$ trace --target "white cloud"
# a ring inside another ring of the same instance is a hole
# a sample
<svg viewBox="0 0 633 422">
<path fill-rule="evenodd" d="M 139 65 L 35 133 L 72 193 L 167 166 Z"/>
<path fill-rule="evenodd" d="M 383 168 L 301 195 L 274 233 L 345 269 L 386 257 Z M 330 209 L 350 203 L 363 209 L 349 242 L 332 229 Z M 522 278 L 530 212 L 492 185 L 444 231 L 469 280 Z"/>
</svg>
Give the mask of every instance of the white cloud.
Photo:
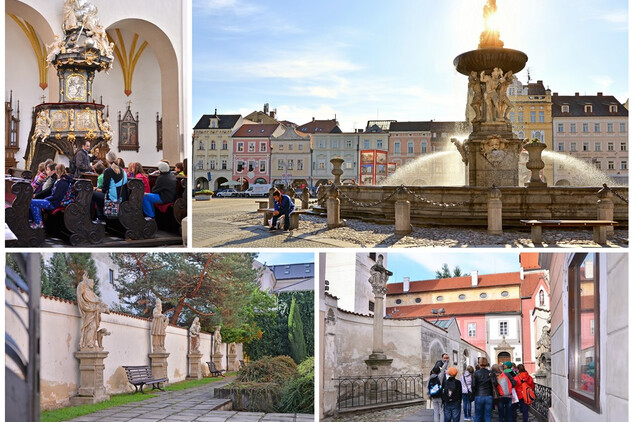
<svg viewBox="0 0 633 422">
<path fill-rule="evenodd" d="M 226 14 L 233 14 L 239 16 L 245 16 L 257 14 L 262 12 L 265 9 L 259 5 L 249 3 L 242 0 L 194 0 L 193 7 L 196 13 L 213 15 Z"/>
</svg>

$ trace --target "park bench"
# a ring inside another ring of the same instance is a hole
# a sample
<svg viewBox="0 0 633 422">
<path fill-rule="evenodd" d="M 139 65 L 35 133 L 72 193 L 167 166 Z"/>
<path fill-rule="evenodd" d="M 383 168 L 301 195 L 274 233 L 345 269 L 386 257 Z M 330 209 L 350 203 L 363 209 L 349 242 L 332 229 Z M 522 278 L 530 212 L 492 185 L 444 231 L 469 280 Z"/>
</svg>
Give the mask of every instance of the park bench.
<svg viewBox="0 0 633 422">
<path fill-rule="evenodd" d="M 225 372 L 225 370 L 220 370 L 215 366 L 214 362 L 210 361 L 208 362 L 206 362 L 208 366 L 211 376 L 217 377 L 218 376 L 224 377 L 223 372 Z"/>
<path fill-rule="evenodd" d="M 144 185 L 141 179 L 129 179 L 127 185 L 127 198 L 120 205 L 119 214 L 118 218 L 108 219 L 106 223 L 106 228 L 110 231 L 122 236 L 126 239 L 136 240 L 153 238 L 157 231 L 157 224 L 155 220 L 150 218 L 145 218 L 142 207 L 144 195 Z"/>
<path fill-rule="evenodd" d="M 520 220 L 523 224 L 531 227 L 531 239 L 534 244 L 542 243 L 542 227 L 572 228 L 593 227 L 593 241 L 601 245 L 606 243 L 606 230 L 608 226 L 614 226 L 619 224 L 617 222 L 608 220 Z"/>
<path fill-rule="evenodd" d="M 300 209 L 295 208 L 290 214 L 290 224 L 289 229 L 298 229 L 299 225 L 300 215 L 308 212 L 308 210 Z M 261 208 L 256 211 L 264 214 L 265 222 L 264 220 L 264 225 L 268 225 L 268 220 L 273 216 L 274 208 Z"/>
<path fill-rule="evenodd" d="M 144 394 L 143 389 L 144 385 L 152 385 L 152 390 L 159 389 L 157 390 L 165 391 L 160 387 L 160 383 L 168 382 L 168 378 L 154 378 L 150 366 L 123 366 L 129 382 L 135 387 L 135 392 L 138 392 L 140 387 L 140 392 Z"/>
<path fill-rule="evenodd" d="M 44 229 L 40 228 L 35 229 L 31 228 L 28 220 L 29 216 L 29 209 L 33 194 L 33 190 L 29 181 L 8 176 L 5 180 L 5 221 L 18 240 L 7 242 L 7 246 L 28 247 L 38 247 L 43 244 L 45 237 Z"/>
<path fill-rule="evenodd" d="M 81 179 L 77 179 L 74 183 L 72 188 L 74 192 L 73 202 L 65 207 L 59 207 L 49 212 L 45 222 L 45 228 L 48 233 L 67 238 L 71 245 L 75 246 L 83 244 L 96 244 L 101 243 L 104 237 L 105 233 L 104 225 L 92 221 L 91 214 L 91 202 L 93 191 L 93 186 L 90 180 Z"/>
</svg>

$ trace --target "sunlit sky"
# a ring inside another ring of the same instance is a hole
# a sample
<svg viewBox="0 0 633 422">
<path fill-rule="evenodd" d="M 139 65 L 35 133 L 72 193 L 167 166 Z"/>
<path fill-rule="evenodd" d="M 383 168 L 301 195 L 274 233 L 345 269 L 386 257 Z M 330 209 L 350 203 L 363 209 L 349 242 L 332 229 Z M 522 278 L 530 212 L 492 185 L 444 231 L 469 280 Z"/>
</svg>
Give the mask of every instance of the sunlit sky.
<svg viewBox="0 0 633 422">
<path fill-rule="evenodd" d="M 315 259 L 313 253 L 291 252 L 286 252 L 279 253 L 271 252 L 263 252 L 258 254 L 257 261 L 263 264 L 270 265 L 282 265 L 286 264 L 307 263 L 314 263 Z"/>
<path fill-rule="evenodd" d="M 246 113 L 262 109 L 265 102 L 278 111 L 278 118 L 301 124 L 313 119 L 338 119 L 344 132 L 363 127 L 369 119 L 424 120 L 464 120 L 467 78 L 454 70 L 453 59 L 463 52 L 476 48 L 483 26 L 482 10 L 486 0 L 394 0 L 389 2 L 373 0 L 266 1 L 246 0 L 193 0 L 193 125 L 203 114 L 212 113 L 217 108 L 219 114 Z M 521 50 L 530 57 L 527 64 L 532 80 L 543 80 L 545 85 L 561 95 L 605 93 L 625 102 L 628 97 L 628 5 L 626 0 L 497 0 L 501 37 L 507 47 Z M 522 82 L 527 82 L 527 69 L 517 75 Z"/>
<path fill-rule="evenodd" d="M 519 252 L 505 252 L 501 251 L 487 252 L 472 251 L 467 253 L 453 252 L 440 252 L 432 250 L 419 250 L 411 252 L 387 252 L 387 268 L 394 273 L 390 278 L 389 282 L 402 282 L 404 277 L 410 277 L 410 281 L 435 279 L 435 271 L 440 270 L 444 263 L 448 263 L 451 273 L 457 265 L 461 270 L 463 275 L 468 275 L 475 270 L 480 274 L 488 274 L 520 271 L 519 258 Z"/>
</svg>

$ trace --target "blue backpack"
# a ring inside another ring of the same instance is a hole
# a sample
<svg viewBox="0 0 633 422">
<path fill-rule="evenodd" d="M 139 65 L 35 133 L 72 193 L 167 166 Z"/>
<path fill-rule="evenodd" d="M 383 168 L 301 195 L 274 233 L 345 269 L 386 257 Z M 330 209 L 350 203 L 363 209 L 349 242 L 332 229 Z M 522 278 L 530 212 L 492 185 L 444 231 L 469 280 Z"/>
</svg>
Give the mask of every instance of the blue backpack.
<svg viewBox="0 0 633 422">
<path fill-rule="evenodd" d="M 434 377 L 429 380 L 428 384 L 429 392 L 430 397 L 435 398 L 441 397 L 442 393 L 442 387 L 438 377 Z"/>
<path fill-rule="evenodd" d="M 65 207 L 74 202 L 75 198 L 75 192 L 73 188 L 73 184 L 70 184 L 60 204 L 61 206 Z"/>
</svg>

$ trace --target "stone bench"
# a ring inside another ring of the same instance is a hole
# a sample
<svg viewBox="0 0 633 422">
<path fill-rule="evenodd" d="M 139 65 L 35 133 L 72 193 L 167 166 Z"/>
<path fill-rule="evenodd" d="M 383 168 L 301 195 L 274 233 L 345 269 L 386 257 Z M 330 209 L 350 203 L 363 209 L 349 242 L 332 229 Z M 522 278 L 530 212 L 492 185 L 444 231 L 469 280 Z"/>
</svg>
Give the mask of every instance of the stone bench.
<svg viewBox="0 0 633 422">
<path fill-rule="evenodd" d="M 542 243 L 542 227 L 572 228 L 593 227 L 593 241 L 601 245 L 606 244 L 607 232 L 606 227 L 618 225 L 618 222 L 607 220 L 520 220 L 523 224 L 531 227 L 531 239 L 534 244 Z"/>
<path fill-rule="evenodd" d="M 168 382 L 168 378 L 157 378 L 153 377 L 152 371 L 150 366 L 144 365 L 146 366 L 123 366 L 129 382 L 135 387 L 135 392 L 138 392 L 140 386 L 140 392 L 144 394 L 143 389 L 144 385 L 152 385 L 152 390 L 158 389 L 164 391 L 160 386 L 160 383 Z"/>
<path fill-rule="evenodd" d="M 307 210 L 299 209 L 294 209 L 290 214 L 290 224 L 289 229 L 298 229 L 299 225 L 300 215 L 307 213 Z M 259 212 L 264 213 L 264 218 L 265 220 L 264 225 L 267 226 L 268 224 L 268 219 L 273 216 L 274 208 L 264 208 L 256 210 Z"/>
</svg>

